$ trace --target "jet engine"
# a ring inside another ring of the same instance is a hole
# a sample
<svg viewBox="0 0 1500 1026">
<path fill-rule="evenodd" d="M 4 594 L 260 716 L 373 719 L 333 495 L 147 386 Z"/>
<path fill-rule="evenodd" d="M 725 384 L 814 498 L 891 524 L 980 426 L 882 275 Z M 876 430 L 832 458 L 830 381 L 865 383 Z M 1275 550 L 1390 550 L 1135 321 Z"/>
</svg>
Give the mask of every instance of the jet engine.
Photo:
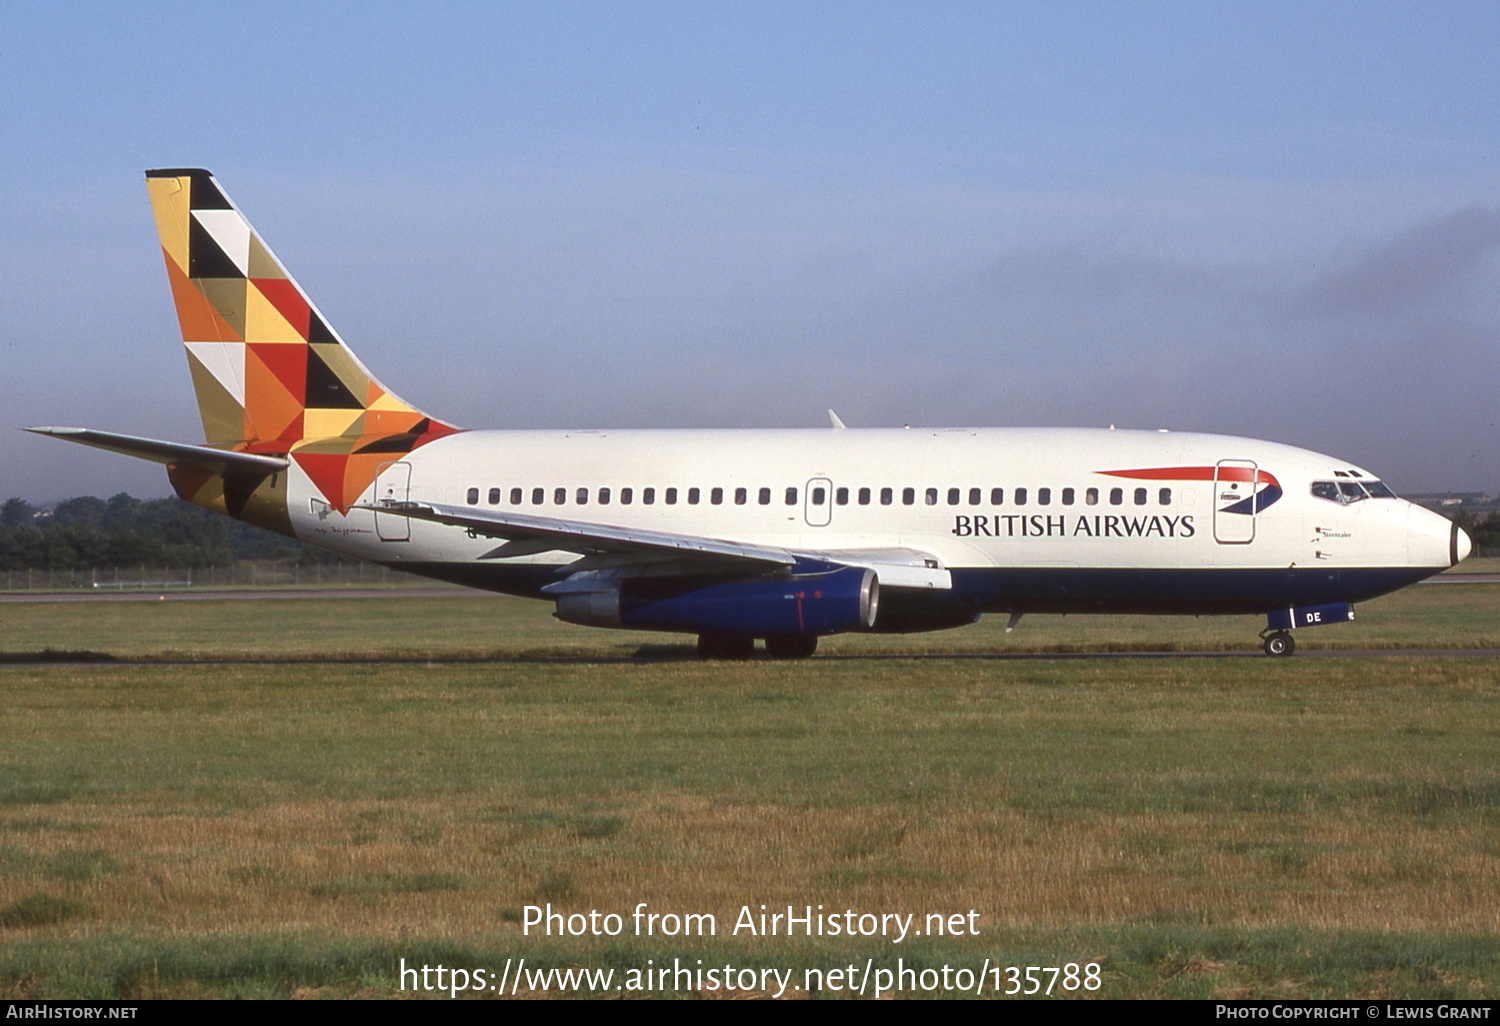
<svg viewBox="0 0 1500 1026">
<path fill-rule="evenodd" d="M 879 583 L 874 570 L 847 566 L 830 572 L 761 579 L 687 578 L 627 578 L 600 590 L 562 595 L 557 599 L 556 616 L 564 621 L 590 626 L 692 633 L 721 633 L 760 637 L 794 635 L 824 635 L 871 629 L 875 625 L 879 600 Z"/>
</svg>

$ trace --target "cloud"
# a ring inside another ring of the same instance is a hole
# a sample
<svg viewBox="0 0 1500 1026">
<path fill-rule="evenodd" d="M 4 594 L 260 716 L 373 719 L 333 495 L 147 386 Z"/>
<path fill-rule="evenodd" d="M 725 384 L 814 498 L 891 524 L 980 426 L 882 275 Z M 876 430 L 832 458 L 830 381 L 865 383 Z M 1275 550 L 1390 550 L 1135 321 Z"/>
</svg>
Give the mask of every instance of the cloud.
<svg viewBox="0 0 1500 1026">
<path fill-rule="evenodd" d="M 1473 285 L 1473 275 L 1500 246 L 1500 208 L 1471 206 L 1407 228 L 1385 243 L 1347 262 L 1346 266 L 1321 276 L 1294 298 L 1293 309 L 1305 315 L 1352 316 L 1362 318 L 1387 318 L 1408 316 L 1454 300 L 1457 293 Z"/>
</svg>

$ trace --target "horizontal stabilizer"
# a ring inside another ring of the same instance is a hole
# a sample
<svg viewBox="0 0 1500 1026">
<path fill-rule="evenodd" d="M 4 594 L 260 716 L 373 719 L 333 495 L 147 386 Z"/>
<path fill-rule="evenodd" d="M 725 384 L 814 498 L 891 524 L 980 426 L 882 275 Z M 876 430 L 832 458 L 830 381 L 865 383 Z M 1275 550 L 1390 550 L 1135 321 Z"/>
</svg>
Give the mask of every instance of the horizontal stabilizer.
<svg viewBox="0 0 1500 1026">
<path fill-rule="evenodd" d="M 32 427 L 25 430 L 167 465 L 204 467 L 218 473 L 237 471 L 264 475 L 278 473 L 286 469 L 290 463 L 284 458 L 221 450 L 208 447 L 157 440 L 74 427 Z"/>
</svg>

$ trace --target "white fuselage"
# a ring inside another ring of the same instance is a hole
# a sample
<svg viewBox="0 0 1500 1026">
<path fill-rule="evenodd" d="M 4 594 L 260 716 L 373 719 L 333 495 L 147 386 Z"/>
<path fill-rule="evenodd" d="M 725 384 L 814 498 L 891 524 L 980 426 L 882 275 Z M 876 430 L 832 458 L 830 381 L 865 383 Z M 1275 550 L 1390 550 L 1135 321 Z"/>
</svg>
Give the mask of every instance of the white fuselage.
<svg viewBox="0 0 1500 1026">
<path fill-rule="evenodd" d="M 1078 429 L 910 429 L 899 430 L 469 431 L 436 440 L 385 467 L 363 501 L 397 500 L 474 507 L 804 550 L 919 550 L 962 578 L 969 571 L 1057 571 L 1049 576 L 959 585 L 977 608 L 1179 608 L 1175 601 L 1111 601 L 1129 582 L 1116 573 L 1101 593 L 1095 571 L 1193 572 L 1190 605 L 1207 599 L 1206 613 L 1261 604 L 1268 570 L 1331 582 L 1274 602 L 1310 600 L 1346 592 L 1352 602 L 1450 567 L 1458 544 L 1450 522 L 1396 497 L 1338 502 L 1312 494 L 1313 482 L 1376 480 L 1370 474 L 1330 456 L 1271 442 L 1206 434 Z M 484 563 L 496 542 L 449 526 L 353 509 L 346 516 L 328 508 L 294 467 L 288 493 L 293 525 L 299 538 L 357 556 L 503 590 L 534 595 L 538 571 L 575 561 L 572 552 L 546 552 Z M 1235 590 L 1236 571 L 1258 571 L 1261 582 L 1233 603 L 1213 600 Z M 494 573 L 493 579 L 471 575 L 464 566 Z M 1153 579 L 1147 593 L 1167 585 Z"/>
</svg>

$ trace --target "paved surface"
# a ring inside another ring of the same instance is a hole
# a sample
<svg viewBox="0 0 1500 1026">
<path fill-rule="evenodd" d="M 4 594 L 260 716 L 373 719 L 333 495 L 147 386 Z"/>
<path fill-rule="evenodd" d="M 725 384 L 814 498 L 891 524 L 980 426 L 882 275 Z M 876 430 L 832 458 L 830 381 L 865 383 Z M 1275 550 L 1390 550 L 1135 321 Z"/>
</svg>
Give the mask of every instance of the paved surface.
<svg viewBox="0 0 1500 1026">
<path fill-rule="evenodd" d="M 383 656 L 327 658 L 289 656 L 280 658 L 134 660 L 130 659 L 60 660 L 0 662 L 0 669 L 101 666 L 114 668 L 133 667 L 243 665 L 261 666 L 373 665 L 558 664 L 583 665 L 697 661 L 695 646 L 655 646 L 634 655 L 604 654 L 593 655 L 488 657 L 476 656 Z M 907 660 L 930 661 L 951 660 L 1018 661 L 1096 660 L 1261 659 L 1271 658 L 1258 651 L 1235 651 L 1175 652 L 1065 653 L 1005 652 L 1001 653 L 859 654 L 814 656 L 816 660 L 846 662 Z M 1500 659 L 1500 649 L 1393 649 L 1371 650 L 1303 650 L 1288 659 L 1457 658 Z"/>
<path fill-rule="evenodd" d="M 176 590 L 131 592 L 20 592 L 0 593 L 0 603 L 122 602 L 167 601 L 232 601 L 318 599 L 433 599 L 503 597 L 495 593 L 469 589 L 439 587 L 425 588 L 402 588 L 370 589 L 200 590 L 180 589 Z"/>
</svg>

